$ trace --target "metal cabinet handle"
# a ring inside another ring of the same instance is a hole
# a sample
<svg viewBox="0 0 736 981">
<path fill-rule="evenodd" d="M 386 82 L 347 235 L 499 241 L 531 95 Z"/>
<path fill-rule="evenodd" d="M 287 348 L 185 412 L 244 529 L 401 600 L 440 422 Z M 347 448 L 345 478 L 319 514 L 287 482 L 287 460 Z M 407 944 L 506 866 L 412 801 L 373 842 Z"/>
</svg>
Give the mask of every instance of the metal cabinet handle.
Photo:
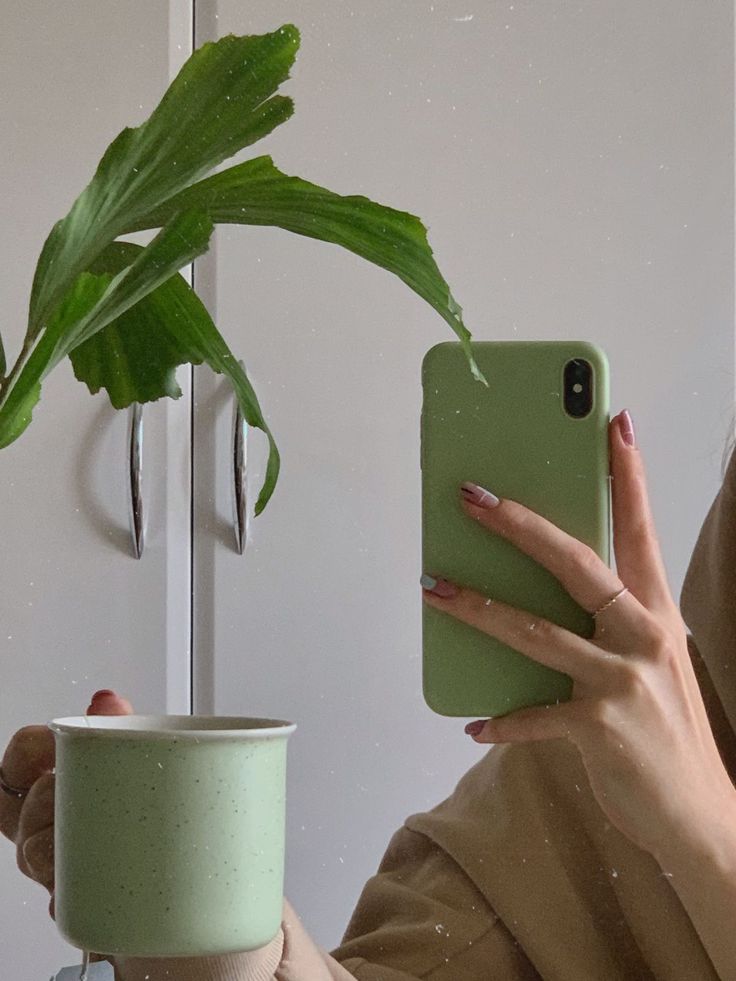
<svg viewBox="0 0 736 981">
<path fill-rule="evenodd" d="M 143 419 L 143 406 L 139 403 L 134 403 L 131 407 L 129 415 L 129 474 L 130 496 L 130 519 L 133 550 L 134 555 L 137 559 L 141 558 L 144 548 L 144 512 L 142 492 Z"/>
<path fill-rule="evenodd" d="M 245 551 L 247 535 L 247 483 L 246 479 L 247 457 L 247 425 L 236 396 L 234 403 L 232 442 L 233 476 L 234 529 L 237 552 L 242 555 Z"/>
</svg>

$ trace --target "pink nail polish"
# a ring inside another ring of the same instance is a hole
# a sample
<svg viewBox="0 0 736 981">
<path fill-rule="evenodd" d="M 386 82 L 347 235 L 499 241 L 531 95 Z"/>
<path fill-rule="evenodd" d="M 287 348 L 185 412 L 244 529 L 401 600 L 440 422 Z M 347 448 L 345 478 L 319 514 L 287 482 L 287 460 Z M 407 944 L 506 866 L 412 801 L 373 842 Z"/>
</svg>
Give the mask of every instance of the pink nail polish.
<svg viewBox="0 0 736 981">
<path fill-rule="evenodd" d="M 491 492 L 480 486 L 470 482 L 466 482 L 461 485 L 461 491 L 464 499 L 478 507 L 487 508 L 492 508 L 497 506 L 500 502 L 499 498 Z"/>
<path fill-rule="evenodd" d="M 420 583 L 423 589 L 441 598 L 451 598 L 457 594 L 458 590 L 456 585 L 444 579 L 437 579 L 424 573 L 420 578 Z"/>
<path fill-rule="evenodd" d="M 624 408 L 619 417 L 619 422 L 620 430 L 624 443 L 629 446 L 635 446 L 635 433 L 632 419 L 628 410 Z"/>
<path fill-rule="evenodd" d="M 472 722 L 468 723 L 465 727 L 465 733 L 473 737 L 479 735 L 485 725 L 485 720 L 479 720 Z"/>
</svg>

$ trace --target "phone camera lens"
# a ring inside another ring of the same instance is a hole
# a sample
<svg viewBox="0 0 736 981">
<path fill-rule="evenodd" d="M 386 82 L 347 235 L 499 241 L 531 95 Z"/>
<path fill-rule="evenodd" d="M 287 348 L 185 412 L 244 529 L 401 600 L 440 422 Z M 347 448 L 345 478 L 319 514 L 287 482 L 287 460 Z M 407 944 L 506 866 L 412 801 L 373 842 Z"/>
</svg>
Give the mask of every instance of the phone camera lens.
<svg viewBox="0 0 736 981">
<path fill-rule="evenodd" d="M 591 364 L 583 359 L 572 359 L 565 364 L 564 373 L 564 403 L 565 411 L 574 418 L 582 418 L 588 415 L 592 409 L 593 399 L 593 373 Z"/>
</svg>

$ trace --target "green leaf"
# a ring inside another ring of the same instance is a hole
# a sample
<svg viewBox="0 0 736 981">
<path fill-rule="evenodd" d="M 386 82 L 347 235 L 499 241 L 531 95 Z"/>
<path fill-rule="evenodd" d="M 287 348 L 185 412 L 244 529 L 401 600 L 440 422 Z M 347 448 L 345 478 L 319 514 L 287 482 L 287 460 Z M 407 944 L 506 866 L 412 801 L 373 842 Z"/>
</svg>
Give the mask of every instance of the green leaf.
<svg viewBox="0 0 736 981">
<path fill-rule="evenodd" d="M 76 377 L 87 384 L 93 393 L 106 389 L 114 406 L 121 409 L 135 402 L 151 401 L 166 396 L 177 398 L 181 393 L 175 378 L 176 366 L 187 363 L 198 364 L 205 362 L 217 372 L 227 375 L 232 384 L 245 418 L 250 425 L 264 431 L 269 441 L 269 456 L 265 481 L 256 506 L 257 515 L 263 510 L 274 489 L 279 469 L 279 457 L 275 442 L 265 421 L 255 393 L 244 371 L 219 333 L 203 303 L 179 274 L 171 277 L 128 310 L 71 352 L 70 356 Z M 92 272 L 108 278 L 119 273 L 135 261 L 142 248 L 131 243 L 115 242 L 106 249 L 92 267 Z"/>
<path fill-rule="evenodd" d="M 71 354 L 76 373 L 96 390 L 105 386 L 115 405 L 180 394 L 175 379 L 176 364 L 205 362 L 231 378 L 247 421 L 265 431 L 271 444 L 266 481 L 256 509 L 259 514 L 271 493 L 279 469 L 279 456 L 249 381 L 202 306 L 175 271 L 206 248 L 212 222 L 271 225 L 341 246 L 394 273 L 438 311 L 460 338 L 475 377 L 487 384 L 474 361 L 462 314 L 434 260 L 424 226 L 415 216 L 379 205 L 362 196 L 342 196 L 279 171 L 269 157 L 261 157 L 202 180 L 207 172 L 237 151 L 263 137 L 292 114 L 292 101 L 274 94 L 287 77 L 300 41 L 296 28 L 287 25 L 269 35 L 225 38 L 203 46 L 191 56 L 149 119 L 137 128 L 124 130 L 107 149 L 90 183 L 48 237 L 36 268 L 29 311 L 29 327 L 21 355 L 0 398 L 0 446 L 12 441 L 27 425 L 44 377 L 67 354 Z M 160 227 L 164 230 L 145 250 L 113 241 L 125 232 Z"/>
<path fill-rule="evenodd" d="M 5 353 L 1 334 L 0 336 L 0 379 L 4 378 L 7 368 Z"/>
<path fill-rule="evenodd" d="M 202 360 L 193 356 L 179 338 L 178 329 L 182 318 L 190 315 L 191 311 L 180 295 L 182 289 L 189 289 L 181 276 L 176 274 L 69 353 L 76 378 L 86 384 L 93 395 L 105 388 L 115 409 L 125 408 L 135 402 L 145 403 L 167 396 L 176 399 L 182 395 L 174 374 L 178 366 L 189 362 L 199 364 Z M 94 270 L 103 267 L 112 250 L 122 246 L 125 251 L 139 248 L 128 243 L 112 243 L 95 262 Z M 128 265 L 135 257 L 130 255 Z"/>
<path fill-rule="evenodd" d="M 124 269 L 116 275 L 96 306 L 72 325 L 64 324 L 64 354 L 68 353 L 127 310 L 165 281 L 182 267 L 207 250 L 214 225 L 209 219 L 195 210 L 175 215 L 150 244 L 141 250 L 130 266 Z"/>
<path fill-rule="evenodd" d="M 31 421 L 33 409 L 40 397 L 41 386 L 38 382 L 27 387 L 22 397 L 17 401 L 13 416 L 0 426 L 0 449 L 5 447 L 16 440 L 24 431 Z"/>
<path fill-rule="evenodd" d="M 100 252 L 143 214 L 152 210 L 228 157 L 266 135 L 292 115 L 292 100 L 272 94 L 286 80 L 300 42 L 297 28 L 287 24 L 269 35 L 240 37 L 231 35 L 202 46 L 189 58 L 150 117 L 137 128 L 125 128 L 108 147 L 89 186 L 79 196 L 68 215 L 55 225 L 45 244 L 36 269 L 30 302 L 29 327 L 31 339 L 38 335 L 57 304 L 81 271 L 85 270 Z"/>
<path fill-rule="evenodd" d="M 57 357 L 57 346 L 65 324 L 73 326 L 76 318 L 83 316 L 97 304 L 108 287 L 111 277 L 99 277 L 82 273 L 57 309 L 55 321 L 57 327 L 55 340 L 47 331 L 45 351 L 38 351 L 40 343 L 31 357 L 35 354 L 35 360 L 29 371 L 30 359 L 16 381 L 0 411 L 0 448 L 7 446 L 19 437 L 31 422 L 33 409 L 39 400 L 41 392 L 41 379 L 63 358 L 63 353 Z"/>
<path fill-rule="evenodd" d="M 33 350 L 0 409 L 0 447 L 18 437 L 30 420 L 30 411 L 39 397 L 37 388 L 49 372 L 70 352 L 129 309 L 163 282 L 207 249 L 213 226 L 209 219 L 195 212 L 176 215 L 146 247 L 142 248 L 132 264 L 113 277 L 82 273 L 69 291 Z M 36 397 L 31 400 L 31 391 L 36 392 Z"/>
<path fill-rule="evenodd" d="M 223 171 L 193 185 L 126 227 L 127 233 L 161 225 L 178 209 L 194 207 L 208 214 L 213 222 L 277 226 L 295 233 L 339 245 L 395 274 L 437 311 L 453 329 L 462 343 L 474 377 L 487 384 L 474 359 L 470 343 L 471 336 L 462 319 L 462 312 L 434 260 L 424 225 L 416 216 L 378 204 L 363 196 L 342 196 L 297 177 L 287 176 L 278 170 L 269 156 L 262 156 Z"/>
</svg>

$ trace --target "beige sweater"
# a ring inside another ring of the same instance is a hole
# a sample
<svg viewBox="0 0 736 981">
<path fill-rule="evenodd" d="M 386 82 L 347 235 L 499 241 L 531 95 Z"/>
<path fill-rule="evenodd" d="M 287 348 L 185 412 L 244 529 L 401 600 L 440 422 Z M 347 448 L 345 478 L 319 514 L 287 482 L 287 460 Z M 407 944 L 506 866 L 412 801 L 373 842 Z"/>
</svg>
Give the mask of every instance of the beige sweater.
<svg viewBox="0 0 736 981">
<path fill-rule="evenodd" d="M 213 959 L 122 961 L 115 968 L 120 981 L 370 981 L 598 981 L 717 981 L 717 974 L 667 877 L 653 860 L 609 824 L 593 797 L 576 747 L 560 740 L 545 743 L 494 747 L 461 779 L 453 794 L 430 812 L 410 816 L 391 841 L 376 875 L 367 882 L 340 947 L 331 956 L 315 947 L 287 902 L 281 931 L 267 949 Z M 736 683 L 736 562 L 736 457 L 733 453 L 723 485 L 708 514 L 693 553 L 681 597 L 681 610 L 692 635 L 689 641 L 716 736 L 732 776 L 736 774 Z"/>
</svg>

